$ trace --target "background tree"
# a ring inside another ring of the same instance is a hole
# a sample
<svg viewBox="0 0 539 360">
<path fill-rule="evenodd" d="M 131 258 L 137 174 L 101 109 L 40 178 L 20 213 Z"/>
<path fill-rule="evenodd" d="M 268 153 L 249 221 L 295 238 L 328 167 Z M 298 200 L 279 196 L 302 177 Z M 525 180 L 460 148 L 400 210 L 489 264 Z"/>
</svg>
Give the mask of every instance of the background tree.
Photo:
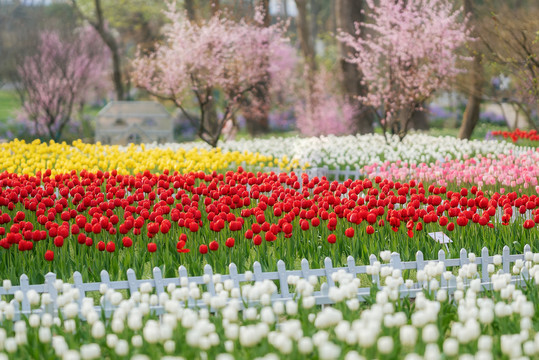
<svg viewBox="0 0 539 360">
<path fill-rule="evenodd" d="M 162 1 L 150 0 L 71 0 L 73 7 L 80 17 L 87 21 L 98 33 L 112 55 L 112 79 L 117 100 L 124 100 L 129 97 L 130 79 L 129 74 L 131 69 L 127 67 L 129 63 L 126 58 L 130 56 L 129 45 L 129 40 L 133 41 L 132 48 L 136 44 L 144 48 L 151 46 L 159 36 L 159 28 L 162 22 L 161 12 L 164 8 Z"/>
<path fill-rule="evenodd" d="M 468 101 L 463 116 L 461 127 L 460 126 L 458 137 L 462 139 L 469 139 L 473 131 L 479 120 L 481 100 L 482 98 L 484 82 L 484 71 L 482 61 L 482 52 L 480 44 L 475 41 L 469 43 L 469 47 L 471 51 L 472 59 L 472 64 L 469 73 L 469 83 L 467 91 L 468 95 Z M 464 0 L 464 12 L 468 18 L 468 25 L 472 35 L 476 39 L 478 35 L 477 28 L 479 24 L 477 10 L 472 0 Z"/>
<path fill-rule="evenodd" d="M 52 140 L 58 140 L 61 136 L 64 129 L 71 119 L 76 105 L 84 99 L 90 91 L 106 86 L 103 80 L 109 56 L 108 52 L 103 47 L 96 32 L 90 28 L 81 28 L 70 38 L 62 37 L 56 32 L 46 32 L 42 34 L 40 43 L 35 54 L 26 56 L 18 68 L 19 81 L 15 84 L 23 105 L 22 116 L 33 124 L 34 130 L 37 134 L 49 136 Z"/>
<path fill-rule="evenodd" d="M 403 139 L 408 130 L 411 116 L 437 90 L 449 86 L 449 81 L 463 70 L 457 67 L 458 56 L 456 50 L 470 38 L 465 24 L 459 20 L 462 10 L 453 10 L 452 4 L 443 0 L 380 0 L 379 5 L 370 0 L 366 0 L 368 8 L 369 21 L 356 23 L 356 34 L 340 33 L 339 40 L 354 49 L 355 53 L 348 60 L 357 65 L 368 91 L 366 95 L 357 97 L 362 103 L 375 109 L 381 109 L 380 122 L 385 133 L 389 130 Z M 372 32 L 362 37 L 362 28 Z"/>
<path fill-rule="evenodd" d="M 279 25 L 264 27 L 250 25 L 245 22 L 235 22 L 217 15 L 206 21 L 202 20 L 198 24 L 186 20 L 175 8 L 175 3 L 171 3 L 166 15 L 172 23 L 165 29 L 165 43 L 156 45 L 156 51 L 148 55 L 139 54 L 133 64 L 134 70 L 133 77 L 137 85 L 159 98 L 172 101 L 197 128 L 199 136 L 210 145 L 216 146 L 225 124 L 232 119 L 233 114 L 238 110 L 246 97 L 250 96 L 258 84 L 269 81 L 268 74 L 273 73 L 276 77 L 286 73 L 278 69 L 272 70 L 273 59 L 281 54 L 279 50 L 285 41 L 283 28 Z M 222 97 L 219 102 L 223 113 L 215 124 L 208 117 L 206 110 L 207 103 L 213 100 L 214 90 L 218 90 Z M 199 110 L 199 122 L 186 111 L 184 106 L 190 92 L 196 97 Z"/>
<path fill-rule="evenodd" d="M 353 50 L 343 42 L 339 42 L 339 62 L 341 85 L 344 97 L 343 101 L 354 101 L 355 98 L 366 95 L 367 88 L 362 82 L 362 76 L 357 65 L 347 61 L 349 54 Z M 336 27 L 341 31 L 351 33 L 355 33 L 355 23 L 363 23 L 365 18 L 364 12 L 365 4 L 365 0 L 335 0 Z M 357 132 L 362 134 L 373 132 L 373 116 L 370 109 L 366 107 L 359 109 L 361 105 L 356 101 L 358 109 L 354 113 L 354 120 L 351 124 Z"/>
<path fill-rule="evenodd" d="M 17 82 L 17 67 L 25 56 L 31 53 L 36 48 L 40 41 L 40 34 L 45 31 L 56 31 L 63 35 L 72 33 L 77 26 L 76 16 L 73 15 L 73 10 L 70 5 L 59 3 L 55 3 L 47 5 L 39 5 L 27 6 L 22 1 L 4 2 L 0 1 L 0 52 L 2 60 L 0 66 L 0 81 L 7 83 L 13 83 Z"/>
<path fill-rule="evenodd" d="M 295 106 L 296 122 L 297 127 L 301 134 L 305 136 L 340 135 L 346 135 L 351 133 L 351 129 L 355 128 L 354 122 L 356 118 L 357 104 L 350 103 L 347 98 L 339 95 L 338 84 L 330 72 L 323 68 L 318 71 L 317 75 L 314 79 L 313 87 L 309 89 L 304 86 L 300 86 L 298 92 L 301 94 Z M 313 103 L 309 103 L 312 99 Z"/>
<path fill-rule="evenodd" d="M 511 8 L 506 5 L 499 5 L 496 11 L 492 11 L 490 16 L 483 19 L 479 27 L 478 31 L 484 50 L 486 60 L 500 72 L 508 76 L 511 81 L 511 89 L 498 101 L 508 103 L 514 106 L 517 111 L 524 114 L 529 126 L 537 128 L 539 124 L 534 121 L 533 112 L 539 113 L 539 3 L 522 8 Z"/>
<path fill-rule="evenodd" d="M 246 124 L 248 132 L 252 136 L 260 135 L 269 131 L 268 117 L 271 105 L 270 102 L 270 82 L 260 82 L 253 90 L 251 96 L 246 99 L 242 107 L 243 107 L 242 112 L 246 120 Z M 260 0 L 259 5 L 259 13 L 264 17 L 255 23 L 259 26 L 269 27 L 271 23 L 269 4 L 269 0 Z M 269 61 L 269 57 L 266 55 L 266 61 Z"/>
</svg>

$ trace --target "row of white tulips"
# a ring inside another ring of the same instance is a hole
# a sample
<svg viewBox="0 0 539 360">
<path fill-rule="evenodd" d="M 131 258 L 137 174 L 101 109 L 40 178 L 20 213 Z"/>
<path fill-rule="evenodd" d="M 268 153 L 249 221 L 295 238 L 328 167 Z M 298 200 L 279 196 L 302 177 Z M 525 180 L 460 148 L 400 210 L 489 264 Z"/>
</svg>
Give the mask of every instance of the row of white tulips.
<svg viewBox="0 0 539 360">
<path fill-rule="evenodd" d="M 327 166 L 337 168 L 349 167 L 356 168 L 377 163 L 402 161 L 410 164 L 431 163 L 439 160 L 454 159 L 462 159 L 480 154 L 506 154 L 510 152 L 517 154 L 527 150 L 505 141 L 487 140 L 462 140 L 452 137 L 436 137 L 423 134 L 409 134 L 401 143 L 397 136 L 388 135 L 388 142 L 381 134 L 369 134 L 352 136 L 329 136 L 304 138 L 294 137 L 229 141 L 219 143 L 219 147 L 224 151 L 255 152 L 280 158 L 286 157 L 290 160 L 298 160 L 301 165 L 307 164 L 312 167 L 318 167 Z M 207 144 L 200 142 L 158 145 L 149 143 L 145 148 L 162 147 L 174 149 L 183 148 L 189 149 L 196 148 L 210 148 Z"/>
<path fill-rule="evenodd" d="M 107 320 L 94 308 L 94 298 L 84 298 L 78 307 L 79 292 L 69 284 L 57 281 L 59 316 L 33 314 L 23 320 L 13 322 L 14 310 L 12 302 L 0 301 L 0 313 L 3 319 L 0 329 L 0 358 L 96 359 L 101 357 L 113 359 L 233 359 L 256 358 L 262 359 L 297 358 L 342 359 L 391 358 L 418 359 L 530 359 L 539 357 L 539 314 L 536 309 L 539 292 L 539 265 L 535 262 L 539 257 L 529 253 L 512 268 L 515 275 L 524 271 L 530 276 L 525 286 L 514 285 L 512 275 L 499 272 L 499 264 L 492 264 L 492 291 L 483 291 L 477 267 L 467 264 L 453 273 L 444 271 L 437 263 L 429 263 L 426 268 L 413 276 L 429 285 L 412 300 L 400 297 L 400 289 L 413 283 L 400 270 L 378 263 L 370 267 L 369 273 L 381 275 L 383 286 L 374 290 L 369 302 L 361 303 L 356 296 L 362 280 L 342 270 L 331 275 L 336 284 L 329 295 L 336 305 L 323 307 L 315 305 L 314 290 L 319 285 L 316 277 L 305 279 L 293 276 L 287 279 L 298 295 L 297 299 L 284 302 L 273 302 L 270 296 L 278 289 L 272 281 L 247 283 L 240 289 L 234 287 L 231 280 L 221 281 L 220 275 L 214 275 L 215 295 L 210 295 L 197 285 L 183 281 L 181 286 L 169 285 L 164 293 L 157 296 L 148 282 L 126 300 L 121 293 L 103 285 L 100 289 L 102 298 L 114 306 L 113 315 Z M 50 294 L 31 293 L 27 297 L 34 307 L 51 302 Z M 189 297 L 203 300 L 208 307 L 191 309 L 182 305 Z M 440 286 L 441 277 L 456 279 L 456 289 L 452 294 Z M 161 305 L 165 312 L 159 317 L 151 313 L 152 306 Z M 253 300 L 257 304 L 245 306 L 244 300 Z M 21 293 L 16 293 L 14 302 L 21 300 Z M 4 287 L 9 289 L 9 281 L 4 281 Z M 389 258 L 384 251 L 382 259 Z"/>
</svg>

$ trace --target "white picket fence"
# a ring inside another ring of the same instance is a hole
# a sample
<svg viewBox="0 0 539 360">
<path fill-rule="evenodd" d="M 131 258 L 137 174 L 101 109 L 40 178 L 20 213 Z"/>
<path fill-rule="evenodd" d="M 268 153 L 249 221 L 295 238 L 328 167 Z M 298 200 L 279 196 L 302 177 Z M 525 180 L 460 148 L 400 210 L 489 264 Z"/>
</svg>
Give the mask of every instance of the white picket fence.
<svg viewBox="0 0 539 360">
<path fill-rule="evenodd" d="M 345 169 L 330 169 L 326 166 L 322 167 L 310 168 L 304 170 L 300 169 L 291 169 L 297 174 L 301 174 L 306 173 L 310 178 L 317 177 L 321 177 L 325 176 L 329 181 L 338 180 L 343 181 L 349 179 L 356 180 L 365 175 L 362 173 L 360 168 L 350 168 L 350 166 L 346 166 Z M 277 174 L 288 171 L 282 169 L 277 167 L 265 167 L 261 169 L 255 166 L 255 167 L 248 166 L 245 162 L 240 164 L 245 170 L 256 171 L 261 171 L 267 173 L 274 172 Z M 237 166 L 234 162 L 229 168 L 233 171 L 237 170 Z"/>
<path fill-rule="evenodd" d="M 286 301 L 297 298 L 296 294 L 289 290 L 288 276 L 297 276 L 308 279 L 314 275 L 321 284 L 320 290 L 314 292 L 316 303 L 320 305 L 332 304 L 328 291 L 335 285 L 331 275 L 341 270 L 354 275 L 367 274 L 367 265 L 356 265 L 354 258 L 349 256 L 345 267 L 333 267 L 330 257 L 325 259 L 323 269 L 310 269 L 307 259 L 301 260 L 301 270 L 287 270 L 284 262 L 279 259 L 276 272 L 264 272 L 259 262 L 254 263 L 252 272 L 239 274 L 235 264 L 229 264 L 229 274 L 220 275 L 221 282 L 231 278 L 235 287 L 239 288 L 244 283 L 270 280 L 278 283 L 278 289 L 272 296 L 272 301 Z M 187 279 L 187 283 L 195 283 L 210 294 L 215 295 L 214 274 L 211 265 L 204 265 L 204 276 L 188 276 L 187 268 L 179 266 L 179 276 L 174 278 L 163 278 L 160 268 L 153 268 L 153 279 L 137 279 L 134 270 L 128 269 L 126 281 L 111 281 L 108 272 L 101 271 L 101 282 L 84 283 L 79 272 L 74 273 L 72 286 L 80 292 L 78 300 L 80 307 L 87 292 L 98 292 L 103 283 L 107 288 L 117 290 L 128 290 L 130 294 L 139 291 L 141 284 L 149 283 L 157 296 L 163 293 L 169 284 L 182 285 L 182 278 Z M 23 315 L 48 313 L 57 314 L 56 300 L 59 295 L 55 285 L 57 278 L 55 273 L 47 273 L 44 284 L 30 285 L 27 275 L 20 276 L 20 285 L 12 287 L 8 290 L 0 286 L 0 296 L 13 295 L 19 290 L 24 294 L 21 302 L 10 300 L 15 307 L 16 319 Z M 401 261 L 399 253 L 392 253 L 389 263 L 382 263 L 381 267 L 390 266 L 394 269 L 407 270 L 422 270 L 428 262 L 444 263 L 444 271 L 470 263 L 467 250 L 461 249 L 459 258 L 447 259 L 444 250 L 439 250 L 438 259 L 426 261 L 421 251 L 416 252 L 416 261 Z M 475 263 L 482 268 L 477 275 L 481 280 L 482 288 L 486 290 L 491 288 L 491 279 L 486 265 L 493 263 L 493 258 L 487 248 L 483 248 L 480 256 L 476 256 Z M 520 259 L 524 260 L 525 253 L 530 252 L 530 245 L 525 245 L 523 254 L 512 254 L 506 245 L 503 250 L 501 267 L 504 273 L 510 273 L 513 263 Z M 31 289 L 39 293 L 49 293 L 52 300 L 51 304 L 32 309 L 26 295 Z M 415 281 L 411 288 L 401 286 L 401 297 L 408 296 L 412 298 L 426 287 L 428 283 Z M 370 295 L 372 284 L 381 287 L 379 275 L 370 275 L 372 282 L 371 286 L 361 287 L 357 294 L 359 301 Z M 456 281 L 454 277 L 448 281 L 442 276 L 440 280 L 440 288 L 446 289 L 450 295 L 456 290 Z M 102 297 L 101 305 L 94 307 L 99 314 L 102 310 L 108 318 L 115 308 Z M 208 307 L 202 299 L 189 299 L 183 305 L 190 307 Z M 513 276 L 513 282 L 522 283 L 527 274 L 526 269 L 520 276 Z M 160 315 L 163 311 L 162 305 L 152 306 L 151 311 Z M 369 259 L 371 265 L 380 260 L 372 254 Z"/>
</svg>

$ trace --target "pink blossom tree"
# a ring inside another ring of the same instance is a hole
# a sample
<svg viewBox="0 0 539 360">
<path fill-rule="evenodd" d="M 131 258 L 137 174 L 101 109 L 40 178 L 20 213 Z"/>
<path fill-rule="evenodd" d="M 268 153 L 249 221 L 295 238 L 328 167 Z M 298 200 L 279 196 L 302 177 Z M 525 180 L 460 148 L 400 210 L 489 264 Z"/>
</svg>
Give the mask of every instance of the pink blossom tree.
<svg viewBox="0 0 539 360">
<path fill-rule="evenodd" d="M 472 39 L 466 26 L 466 20 L 462 21 L 462 9 L 454 10 L 451 2 L 447 0 L 380 0 L 375 3 L 373 0 L 366 0 L 368 8 L 366 21 L 355 24 L 356 31 L 354 35 L 341 32 L 337 39 L 354 49 L 354 53 L 349 56 L 348 61 L 357 65 L 363 76 L 362 81 L 367 88 L 367 95 L 359 97 L 360 102 L 382 112 L 377 112 L 384 134 L 389 130 L 401 139 L 406 135 L 412 114 L 416 110 L 421 110 L 422 104 L 431 97 L 434 91 L 447 87 L 452 79 L 464 70 L 458 66 L 459 55 L 457 49 Z M 360 36 L 362 31 L 366 31 L 365 36 Z"/>
<path fill-rule="evenodd" d="M 17 84 L 17 89 L 22 101 L 22 112 L 19 117 L 31 122 L 37 135 L 47 136 L 56 141 L 61 137 L 63 131 L 72 118 L 73 111 L 85 98 L 88 92 L 105 87 L 108 82 L 104 81 L 109 55 L 96 32 L 88 27 L 78 29 L 75 35 L 69 39 L 63 38 L 56 32 L 46 32 L 42 34 L 37 50 L 33 55 L 26 56 L 18 67 L 19 80 Z"/>
<path fill-rule="evenodd" d="M 283 61 L 283 46 L 289 42 L 284 36 L 285 27 L 281 24 L 264 27 L 249 24 L 244 21 L 237 22 L 221 17 L 218 12 L 208 20 L 195 23 L 186 19 L 184 15 L 176 10 L 176 2 L 171 2 L 165 14 L 171 22 L 164 32 L 164 43 L 156 45 L 156 51 L 146 55 L 139 53 L 133 63 L 134 68 L 133 77 L 136 84 L 158 98 L 172 101 L 198 130 L 199 137 L 212 146 L 216 146 L 225 124 L 234 119 L 234 113 L 240 109 L 259 87 L 266 83 L 273 84 L 283 83 L 288 71 L 280 72 L 274 67 Z M 198 120 L 186 111 L 186 103 L 194 94 L 198 107 Z M 217 119 L 209 113 L 208 106 L 214 99 L 214 94 L 221 96 L 216 102 L 221 108 L 221 115 Z M 263 21 L 263 16 L 257 15 L 254 20 Z"/>
<path fill-rule="evenodd" d="M 305 85 L 300 87 L 299 93 L 300 98 L 295 107 L 296 123 L 298 129 L 302 135 L 309 136 L 334 135 L 346 135 L 350 133 L 354 127 L 354 121 L 356 108 L 351 100 L 341 95 L 334 91 L 337 87 L 333 80 L 335 80 L 327 70 L 321 69 L 317 73 L 313 80 L 312 86 Z"/>
</svg>

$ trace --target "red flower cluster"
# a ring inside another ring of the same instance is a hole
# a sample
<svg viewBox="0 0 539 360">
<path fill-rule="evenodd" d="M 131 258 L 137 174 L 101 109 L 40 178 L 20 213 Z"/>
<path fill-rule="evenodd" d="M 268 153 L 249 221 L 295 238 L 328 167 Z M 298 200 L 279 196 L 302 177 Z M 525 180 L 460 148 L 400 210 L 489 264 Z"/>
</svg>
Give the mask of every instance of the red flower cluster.
<svg viewBox="0 0 539 360">
<path fill-rule="evenodd" d="M 218 240 L 203 245 L 196 235 L 201 229 L 211 234 L 225 233 L 224 249 L 235 247 L 238 241 L 251 240 L 254 245 L 292 237 L 294 233 L 316 234 L 328 230 L 327 242 L 336 243 L 335 230 L 349 238 L 376 234 L 376 227 L 390 226 L 395 232 L 404 227 L 409 238 L 423 230 L 425 224 L 436 223 L 452 232 L 456 225 L 463 227 L 470 223 L 493 227 L 492 218 L 500 211 L 502 223 L 507 225 L 516 210 L 521 214 L 531 212 L 533 217 L 524 222 L 524 228 L 532 229 L 539 220 L 537 195 L 496 194 L 489 197 L 475 187 L 453 191 L 431 185 L 427 188 L 415 181 L 400 183 L 381 178 L 339 182 L 317 177 L 310 179 L 306 175 L 244 172 L 240 170 L 224 174 L 199 172 L 186 174 L 152 174 L 148 171 L 135 175 L 119 175 L 115 171 L 91 173 L 86 171 L 52 176 L 50 171 L 34 176 L 12 174 L 5 172 L 0 175 L 0 246 L 7 250 L 15 246 L 20 251 L 31 251 L 40 242 L 46 243 L 45 248 L 61 248 L 74 239 L 81 245 L 92 247 L 97 239 L 97 250 L 113 253 L 120 248 L 131 248 L 139 235 L 152 239 L 167 234 L 173 229 L 181 234 L 176 246 L 177 253 L 190 253 L 187 233 L 191 234 L 200 253 L 223 251 Z M 156 239 L 146 243 L 147 251 L 151 253 L 164 249 Z M 53 261 L 54 253 L 49 250 L 45 255 L 46 260 Z M 364 221 L 367 227 L 358 227 Z"/>
<path fill-rule="evenodd" d="M 528 131 L 524 131 L 517 128 L 513 131 L 492 131 L 492 135 L 495 136 L 503 136 L 504 139 L 511 138 L 512 142 L 516 142 L 520 139 L 526 139 L 532 141 L 539 141 L 539 135 L 537 132 L 537 130 L 533 129 Z"/>
</svg>

